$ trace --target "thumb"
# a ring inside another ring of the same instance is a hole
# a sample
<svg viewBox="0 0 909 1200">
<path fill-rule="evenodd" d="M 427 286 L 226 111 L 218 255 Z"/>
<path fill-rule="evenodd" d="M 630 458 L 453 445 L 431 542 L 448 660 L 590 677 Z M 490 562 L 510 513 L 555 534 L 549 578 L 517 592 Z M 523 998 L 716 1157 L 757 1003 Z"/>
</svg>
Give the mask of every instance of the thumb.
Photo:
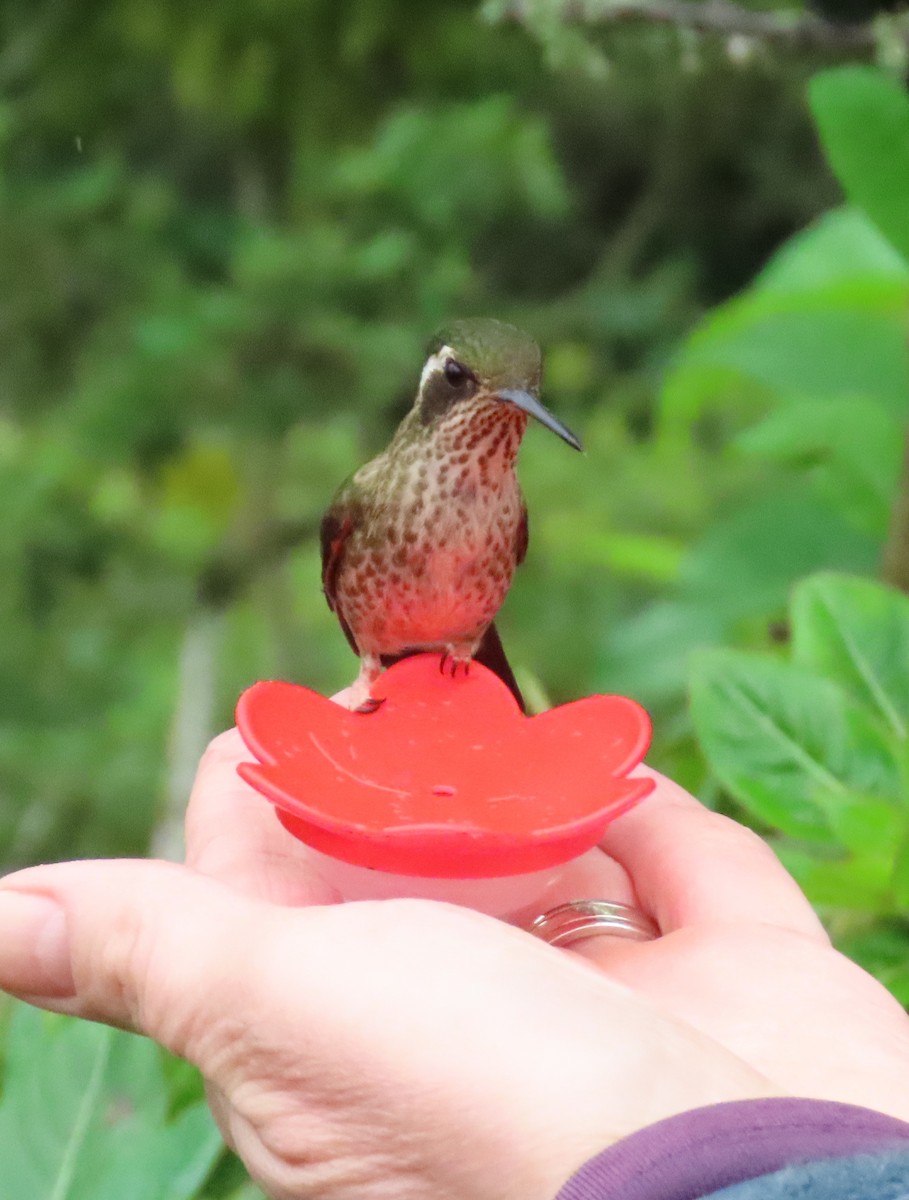
<svg viewBox="0 0 909 1200">
<path fill-rule="evenodd" d="M 0 881 L 0 987 L 41 1007 L 139 1031 L 200 1065 L 205 1032 L 223 1025 L 225 1012 L 241 1019 L 252 1000 L 247 985 L 251 972 L 241 962 L 261 941 L 273 917 L 268 906 L 234 893 L 224 885 L 171 863 L 121 860 L 64 863 L 22 870 Z"/>
</svg>

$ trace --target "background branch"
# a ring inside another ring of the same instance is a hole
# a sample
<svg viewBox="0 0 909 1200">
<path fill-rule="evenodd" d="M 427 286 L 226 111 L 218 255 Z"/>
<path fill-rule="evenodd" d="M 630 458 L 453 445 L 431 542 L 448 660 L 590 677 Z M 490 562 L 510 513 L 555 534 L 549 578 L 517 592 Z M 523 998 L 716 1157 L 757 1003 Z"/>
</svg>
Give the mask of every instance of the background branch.
<svg viewBox="0 0 909 1200">
<path fill-rule="evenodd" d="M 873 23 L 834 23 L 808 11 L 792 10 L 760 11 L 744 8 L 728 0 L 564 0 L 555 10 L 547 9 L 547 17 L 560 23 L 604 26 L 637 23 L 652 23 L 726 36 L 745 36 L 802 49 L 822 49 L 853 52 L 874 50 L 878 44 L 878 33 Z M 507 0 L 493 9 L 493 15 L 501 21 L 530 25 L 539 17 L 539 5 L 532 0 Z M 909 45 L 909 29 L 902 29 L 901 38 Z"/>
</svg>

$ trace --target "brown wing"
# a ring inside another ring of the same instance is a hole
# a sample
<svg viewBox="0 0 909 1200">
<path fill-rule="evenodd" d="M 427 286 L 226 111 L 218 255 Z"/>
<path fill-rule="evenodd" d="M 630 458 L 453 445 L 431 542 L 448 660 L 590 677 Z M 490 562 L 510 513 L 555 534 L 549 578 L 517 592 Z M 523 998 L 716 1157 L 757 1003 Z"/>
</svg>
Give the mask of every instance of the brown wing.
<svg viewBox="0 0 909 1200">
<path fill-rule="evenodd" d="M 340 500 L 336 500 L 323 517 L 320 528 L 320 536 L 322 560 L 322 587 L 329 607 L 338 617 L 342 629 L 355 654 L 360 654 L 350 627 L 337 607 L 337 595 L 338 577 L 343 565 L 345 545 L 355 523 L 355 514 L 352 508 L 346 505 Z"/>
<path fill-rule="evenodd" d="M 526 502 L 522 502 L 522 516 L 517 530 L 515 548 L 517 565 L 521 565 L 526 557 L 529 541 L 529 520 Z"/>
</svg>

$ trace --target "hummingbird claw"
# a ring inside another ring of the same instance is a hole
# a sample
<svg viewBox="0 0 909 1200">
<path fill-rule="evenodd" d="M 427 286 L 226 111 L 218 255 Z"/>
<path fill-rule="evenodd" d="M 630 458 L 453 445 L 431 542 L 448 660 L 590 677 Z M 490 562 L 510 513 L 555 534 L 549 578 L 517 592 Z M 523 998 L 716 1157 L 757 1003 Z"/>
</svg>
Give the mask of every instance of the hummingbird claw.
<svg viewBox="0 0 909 1200">
<path fill-rule="evenodd" d="M 463 673 L 466 678 L 469 674 L 471 658 L 463 658 L 449 652 L 445 652 L 440 656 L 439 669 L 441 674 L 447 673 L 454 680 L 457 676 L 460 667 L 463 669 Z"/>
<path fill-rule="evenodd" d="M 359 714 L 368 715 L 375 713 L 385 702 L 385 698 L 379 698 L 369 697 L 351 711 Z"/>
</svg>

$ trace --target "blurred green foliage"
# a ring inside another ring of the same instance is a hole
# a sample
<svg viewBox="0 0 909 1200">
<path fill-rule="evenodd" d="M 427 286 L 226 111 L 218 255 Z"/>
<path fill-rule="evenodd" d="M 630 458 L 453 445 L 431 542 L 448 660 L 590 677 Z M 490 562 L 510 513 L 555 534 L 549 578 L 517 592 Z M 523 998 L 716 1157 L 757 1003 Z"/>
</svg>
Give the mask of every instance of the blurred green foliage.
<svg viewBox="0 0 909 1200">
<path fill-rule="evenodd" d="M 338 481 L 381 446 L 412 399 L 428 335 L 446 318 L 478 312 L 514 320 L 536 334 L 547 352 L 546 401 L 585 437 L 583 460 L 533 429 L 521 454 L 533 539 L 499 624 L 520 679 L 538 707 L 592 691 L 627 691 L 655 715 L 653 763 L 771 837 L 846 949 L 909 1001 L 909 856 L 906 661 L 909 601 L 871 581 L 891 543 L 909 401 L 909 102 L 900 84 L 868 67 L 815 71 L 822 64 L 653 29 L 615 29 L 595 38 L 544 20 L 529 32 L 482 23 L 472 1 L 220 0 L 200 8 L 170 0 L 8 0 L 0 14 L 0 599 L 6 633 L 0 653 L 0 862 L 169 850 L 195 762 L 209 736 L 229 723 L 238 692 L 259 677 L 287 677 L 329 691 L 350 681 L 356 664 L 320 593 L 316 525 Z M 16 1057 L 26 1045 L 94 1081 L 91 1102 L 65 1092 L 48 1170 L 63 1161 L 75 1197 L 82 1151 L 96 1135 L 114 1181 L 124 1137 L 180 1157 L 183 1122 L 200 1121 L 196 1080 L 98 1030 L 73 1031 L 16 1014 L 0 1126 L 28 1100 Z M 92 1124 L 120 1094 L 119 1056 L 139 1055 L 142 1095 L 129 1094 L 123 1122 Z M 235 1162 L 226 1159 L 203 1195 L 252 1197 Z M 202 1159 L 187 1159 L 184 1193 L 196 1195 Z"/>
<path fill-rule="evenodd" d="M 888 576 L 909 579 L 909 444 L 905 435 L 909 397 L 909 95 L 889 78 L 868 68 L 849 67 L 821 74 L 812 81 L 810 100 L 825 148 L 854 207 L 834 211 L 783 248 L 747 293 L 717 312 L 690 339 L 663 392 L 664 416 L 685 425 L 719 403 L 729 388 L 750 383 L 759 397 L 761 417 L 738 433 L 733 444 L 746 453 L 798 473 L 804 498 L 796 505 L 765 495 L 751 509 L 759 515 L 747 543 L 773 547 L 774 571 L 767 556 L 749 553 L 729 589 L 735 597 L 747 588 L 747 606 L 771 620 L 791 598 L 783 628 L 792 647 L 788 659 L 736 649 L 696 650 L 689 663 L 695 729 L 714 777 L 773 841 L 779 854 L 821 911 L 841 946 L 880 977 L 906 1005 L 909 997 L 909 598 L 894 587 L 848 575 L 809 572 L 839 559 L 854 572 L 879 570 L 883 559 Z M 708 603 L 714 609 L 727 589 L 714 586 Z M 737 566 L 726 544 L 726 571 Z"/>
<path fill-rule="evenodd" d="M 382 444 L 412 398 L 427 338 L 449 316 L 488 312 L 528 325 L 548 350 L 547 400 L 585 433 L 589 456 L 580 461 L 534 430 L 521 467 L 535 526 L 529 562 L 501 619 L 514 663 L 540 702 L 622 685 L 658 707 L 661 762 L 684 729 L 681 657 L 665 653 L 675 634 L 658 601 L 679 583 L 687 548 L 731 497 L 760 490 L 767 473 L 689 430 L 664 432 L 654 397 L 662 369 L 697 314 L 744 283 L 782 237 L 805 224 L 834 197 L 804 109 L 802 71 L 759 62 L 744 70 L 707 45 L 697 69 L 681 69 L 675 35 L 642 32 L 617 36 L 607 77 L 569 61 L 554 66 L 523 31 L 483 25 L 471 0 L 426 3 L 227 0 L 198 9 L 172 0 L 61 1 L 47 6 L 14 0 L 0 12 L 0 493 L 0 599 L 7 636 L 0 651 L 0 862 L 144 851 L 163 812 L 183 804 L 193 763 L 209 735 L 230 722 L 236 694 L 257 677 L 284 676 L 330 690 L 349 681 L 356 665 L 320 595 L 314 528 L 338 481 Z M 871 555 L 853 543 L 827 565 L 869 564 Z M 688 738 L 682 759 L 689 782 L 698 775 Z M 704 636 L 722 636 L 703 612 Z"/>
<path fill-rule="evenodd" d="M 221 1139 L 200 1096 L 172 1111 L 174 1087 L 168 1086 L 162 1052 L 152 1042 L 104 1027 L 41 1013 L 21 1005 L 16 1008 L 6 1040 L 5 1080 L 0 1113 L 0 1143 L 5 1148 L 0 1163 L 0 1193 L 36 1200 L 121 1200 L 125 1193 L 135 1200 L 189 1200 L 196 1196 L 222 1149 Z"/>
<path fill-rule="evenodd" d="M 909 810 L 909 688 L 905 668 L 909 647 L 909 597 L 875 582 L 850 576 L 820 573 L 805 578 L 794 590 L 791 607 L 792 652 L 790 661 L 727 648 L 700 652 L 692 671 L 692 706 L 696 729 L 718 778 L 759 826 L 777 831 L 776 847 L 783 860 L 858 959 L 874 971 L 909 1005 Z M 882 961 L 877 942 L 886 932 L 889 954 Z"/>
</svg>

